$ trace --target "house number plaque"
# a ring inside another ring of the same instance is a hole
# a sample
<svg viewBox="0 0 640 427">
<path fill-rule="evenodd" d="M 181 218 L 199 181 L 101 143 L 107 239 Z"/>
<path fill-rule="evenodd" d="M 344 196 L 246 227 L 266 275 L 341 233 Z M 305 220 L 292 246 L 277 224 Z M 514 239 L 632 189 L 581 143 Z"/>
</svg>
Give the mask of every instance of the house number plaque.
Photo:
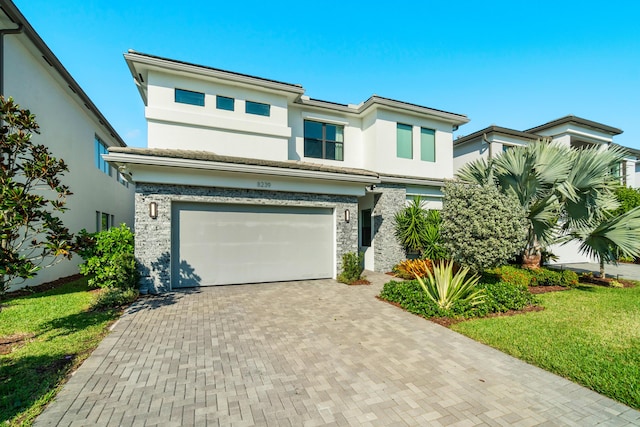
<svg viewBox="0 0 640 427">
<path fill-rule="evenodd" d="M 260 188 L 270 188 L 271 186 L 271 182 L 265 181 L 257 181 L 257 187 Z"/>
</svg>

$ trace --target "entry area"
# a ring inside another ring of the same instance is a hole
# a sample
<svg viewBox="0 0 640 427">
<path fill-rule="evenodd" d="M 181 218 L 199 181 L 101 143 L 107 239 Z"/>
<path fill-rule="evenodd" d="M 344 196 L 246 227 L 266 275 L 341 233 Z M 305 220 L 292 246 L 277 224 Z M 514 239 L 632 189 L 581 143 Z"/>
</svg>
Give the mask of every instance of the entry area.
<svg viewBox="0 0 640 427">
<path fill-rule="evenodd" d="M 172 281 L 172 288 L 314 279 L 333 278 L 335 266 L 335 230 L 333 209 L 310 207 L 190 203 L 173 203 L 172 208 Z"/>
</svg>

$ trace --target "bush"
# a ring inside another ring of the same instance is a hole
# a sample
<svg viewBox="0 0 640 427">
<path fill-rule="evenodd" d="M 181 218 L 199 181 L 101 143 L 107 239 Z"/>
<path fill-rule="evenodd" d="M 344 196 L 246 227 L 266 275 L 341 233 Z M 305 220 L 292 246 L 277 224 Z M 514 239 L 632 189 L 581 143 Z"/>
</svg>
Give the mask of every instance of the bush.
<svg viewBox="0 0 640 427">
<path fill-rule="evenodd" d="M 495 276 L 497 280 L 509 283 L 515 286 L 522 286 L 526 287 L 531 285 L 532 277 L 531 271 L 510 265 L 506 265 L 486 271 L 487 274 Z"/>
<path fill-rule="evenodd" d="M 505 312 L 511 310 L 520 310 L 538 302 L 535 296 L 531 294 L 525 286 L 518 286 L 502 281 L 487 282 L 480 283 L 476 286 L 484 291 L 484 301 L 476 306 L 460 301 L 454 304 L 447 310 L 439 308 L 437 304 L 426 295 L 417 280 L 401 282 L 393 281 L 385 284 L 379 298 L 399 304 L 403 309 L 426 318 L 437 317 L 474 317 L 485 316 L 491 313 Z"/>
<path fill-rule="evenodd" d="M 101 291 L 91 307 L 94 310 L 98 310 L 123 307 L 135 301 L 139 294 L 137 289 L 127 288 L 129 289 L 106 288 Z"/>
<path fill-rule="evenodd" d="M 460 264 L 479 272 L 483 270 L 505 264 L 523 249 L 526 243 L 527 223 L 524 210 L 518 201 L 501 193 L 493 186 L 482 186 L 449 181 L 444 188 L 441 233 L 444 245 L 449 251 L 453 259 Z"/>
<path fill-rule="evenodd" d="M 342 273 L 338 277 L 338 281 L 343 283 L 350 284 L 356 281 L 361 280 L 362 276 L 361 276 L 364 269 L 363 265 L 364 259 L 364 253 L 360 252 L 357 254 L 352 252 L 348 252 L 343 255 L 342 260 Z"/>
<path fill-rule="evenodd" d="M 416 275 L 420 277 L 427 277 L 427 270 L 433 272 L 433 264 L 431 260 L 427 259 L 421 260 L 420 258 L 415 260 L 406 260 L 401 262 L 393 267 L 392 271 L 396 276 L 406 280 L 410 280 L 415 279 Z"/>
<path fill-rule="evenodd" d="M 398 241 L 406 252 L 416 252 L 420 254 L 420 257 L 438 260 L 446 258 L 448 255 L 446 248 L 442 245 L 440 232 L 441 220 L 439 211 L 435 210 L 427 210 L 423 208 L 423 204 L 420 197 L 418 196 L 413 199 L 411 204 L 395 214 L 394 219 L 394 233 Z"/>
<path fill-rule="evenodd" d="M 417 276 L 416 279 L 427 295 L 443 310 L 448 310 L 455 303 L 460 302 L 465 305 L 474 306 L 479 305 L 484 299 L 483 291 L 476 287 L 480 276 L 476 276 L 466 277 L 469 270 L 466 266 L 453 273 L 454 265 L 453 261 L 447 261 L 433 266 L 433 273 L 427 269 L 427 275 L 425 279 Z"/>
<path fill-rule="evenodd" d="M 134 252 L 134 235 L 126 225 L 122 223 L 121 227 L 116 227 L 90 235 L 84 230 L 79 234 L 84 246 L 78 251 L 85 261 L 80 267 L 80 272 L 86 276 L 93 276 L 88 280 L 89 286 L 113 289 L 131 289 L 137 286 L 139 276 L 136 270 Z"/>
<path fill-rule="evenodd" d="M 541 285 L 542 286 L 562 286 L 566 287 L 571 286 L 576 286 L 578 283 L 578 275 L 574 272 L 570 270 L 559 271 L 545 268 L 539 268 L 541 269 L 531 270 L 532 279 L 531 286 Z"/>
</svg>

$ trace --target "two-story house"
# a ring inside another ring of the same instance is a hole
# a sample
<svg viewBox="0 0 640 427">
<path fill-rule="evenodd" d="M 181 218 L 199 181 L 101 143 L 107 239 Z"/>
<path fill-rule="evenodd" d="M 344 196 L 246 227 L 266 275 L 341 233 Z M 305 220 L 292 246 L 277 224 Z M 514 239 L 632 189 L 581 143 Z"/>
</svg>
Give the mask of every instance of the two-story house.
<svg viewBox="0 0 640 427">
<path fill-rule="evenodd" d="M 494 158 L 514 146 L 524 146 L 544 140 L 555 142 L 577 149 L 587 146 L 599 146 L 604 148 L 614 145 L 613 138 L 622 133 L 620 129 L 607 125 L 575 116 L 569 115 L 527 130 L 522 131 L 496 126 L 488 127 L 463 137 L 457 138 L 454 142 L 454 167 L 456 171 L 466 164 L 479 158 L 489 159 Z M 571 242 L 561 245 L 555 245 L 548 249 L 558 257 L 550 263 L 564 263 L 587 262 L 596 261 L 580 253 L 578 242 Z M 640 182 L 636 180 L 638 161 L 638 150 L 627 149 L 627 156 L 619 166 L 619 171 L 621 184 L 636 188 Z"/>
<path fill-rule="evenodd" d="M 63 179 L 63 183 L 69 186 L 73 194 L 67 198 L 67 211 L 60 216 L 65 225 L 74 233 L 84 228 L 90 232 L 98 231 L 122 223 L 133 224 L 134 188 L 100 156 L 111 146 L 125 147 L 126 144 L 13 3 L 9 0 L 0 0 L 0 95 L 11 97 L 24 109 L 29 109 L 36 117 L 41 132 L 32 136 L 33 143 L 46 145 L 56 158 L 63 159 L 70 169 Z M 36 277 L 20 285 L 32 286 L 78 273 L 79 256 L 75 256 L 71 261 L 64 261 L 39 271 Z"/>
<path fill-rule="evenodd" d="M 111 148 L 105 158 L 136 183 L 136 255 L 142 269 L 142 291 L 158 292 L 179 287 L 323 278 L 335 278 L 339 272 L 343 253 L 365 251 L 365 268 L 385 272 L 405 256 L 394 236 L 393 215 L 417 194 L 431 207 L 440 207 L 442 179 L 453 177 L 453 131 L 469 120 L 465 116 L 376 96 L 358 105 L 346 105 L 309 98 L 301 86 L 130 51 L 124 56 L 144 103 L 148 129 L 148 148 Z"/>
</svg>

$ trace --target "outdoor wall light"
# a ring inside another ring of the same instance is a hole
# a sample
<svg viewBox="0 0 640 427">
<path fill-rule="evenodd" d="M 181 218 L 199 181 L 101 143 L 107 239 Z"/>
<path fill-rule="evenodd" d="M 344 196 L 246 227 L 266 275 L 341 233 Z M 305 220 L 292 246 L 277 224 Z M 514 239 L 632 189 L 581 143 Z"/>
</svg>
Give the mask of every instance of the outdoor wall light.
<svg viewBox="0 0 640 427">
<path fill-rule="evenodd" d="M 348 223 L 350 222 L 350 212 L 347 208 L 344 213 L 345 222 Z"/>
<path fill-rule="evenodd" d="M 151 202 L 149 205 L 149 215 L 152 219 L 156 219 L 158 215 L 158 207 L 156 202 Z"/>
</svg>

